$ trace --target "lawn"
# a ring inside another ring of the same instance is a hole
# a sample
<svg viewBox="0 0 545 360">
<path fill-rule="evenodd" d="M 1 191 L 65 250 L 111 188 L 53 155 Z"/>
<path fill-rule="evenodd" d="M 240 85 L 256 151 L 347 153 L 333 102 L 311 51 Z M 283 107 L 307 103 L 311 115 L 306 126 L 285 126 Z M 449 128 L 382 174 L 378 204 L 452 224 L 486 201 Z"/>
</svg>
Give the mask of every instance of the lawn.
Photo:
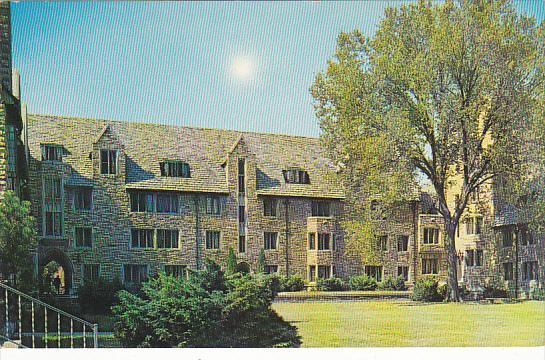
<svg viewBox="0 0 545 360">
<path fill-rule="evenodd" d="M 355 302 L 302 302 L 297 303 L 281 302 L 273 304 L 273 308 L 282 316 L 298 328 L 304 347 L 377 347 L 400 346 L 545 346 L 545 302 L 532 301 L 508 304 L 478 304 L 474 303 L 452 304 L 422 304 L 409 301 L 377 301 Z"/>
</svg>

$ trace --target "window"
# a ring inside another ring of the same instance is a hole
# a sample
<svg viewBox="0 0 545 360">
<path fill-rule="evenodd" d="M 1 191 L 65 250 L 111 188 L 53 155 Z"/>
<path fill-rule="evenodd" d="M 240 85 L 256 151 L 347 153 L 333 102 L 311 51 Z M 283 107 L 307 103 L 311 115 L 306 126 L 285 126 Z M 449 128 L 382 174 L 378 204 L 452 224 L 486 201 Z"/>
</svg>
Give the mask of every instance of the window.
<svg viewBox="0 0 545 360">
<path fill-rule="evenodd" d="M 277 216 L 277 199 L 271 198 L 265 198 L 263 199 L 264 211 L 264 216 L 275 217 Z"/>
<path fill-rule="evenodd" d="M 179 234 L 178 230 L 162 229 L 157 229 L 157 248 L 178 249 L 179 247 Z"/>
<path fill-rule="evenodd" d="M 239 193 L 245 193 L 245 159 L 239 159 L 238 162 L 238 189 Z"/>
<path fill-rule="evenodd" d="M 189 164 L 181 161 L 165 161 L 160 163 L 161 176 L 168 177 L 175 177 L 190 178 L 190 168 Z"/>
<path fill-rule="evenodd" d="M 216 215 L 220 215 L 221 213 L 221 208 L 220 197 L 218 196 L 208 196 L 206 199 L 206 212 L 207 214 Z"/>
<path fill-rule="evenodd" d="M 61 178 L 49 177 L 43 179 L 43 190 L 44 212 L 44 230 L 46 236 L 55 237 L 59 237 L 63 235 L 63 216 L 62 212 L 63 204 L 63 190 Z"/>
<path fill-rule="evenodd" d="M 84 264 L 83 267 L 83 276 L 84 282 L 97 282 L 99 279 L 99 268 L 100 268 L 98 264 Z"/>
<path fill-rule="evenodd" d="M 156 209 L 157 213 L 169 213 L 173 214 L 179 212 L 179 196 L 175 193 L 171 193 L 166 192 L 162 193 L 157 193 Z"/>
<path fill-rule="evenodd" d="M 523 262 L 522 265 L 522 274 L 523 280 L 538 280 L 538 265 L 537 261 L 531 261 L 527 262 Z"/>
<path fill-rule="evenodd" d="M 264 249 L 267 250 L 272 250 L 277 248 L 277 239 L 278 233 L 276 232 L 264 232 Z"/>
<path fill-rule="evenodd" d="M 426 244 L 438 244 L 439 242 L 439 229 L 437 228 L 424 228 L 424 236 L 423 243 Z"/>
<path fill-rule="evenodd" d="M 466 250 L 465 259 L 465 263 L 467 267 L 473 267 L 475 263 L 475 261 L 474 250 Z"/>
<path fill-rule="evenodd" d="M 318 242 L 317 246 L 318 250 L 330 250 L 330 234 L 328 233 L 318 233 Z"/>
<path fill-rule="evenodd" d="M 315 250 L 316 246 L 316 234 L 314 233 L 309 233 L 308 236 L 308 249 L 311 250 Z"/>
<path fill-rule="evenodd" d="M 481 249 L 477 249 L 479 250 L 475 250 L 475 266 L 483 266 L 483 250 Z"/>
<path fill-rule="evenodd" d="M 56 145 L 42 145 L 42 161 L 55 161 L 62 162 L 63 153 L 63 149 L 62 146 Z"/>
<path fill-rule="evenodd" d="M 131 248 L 154 248 L 153 241 L 153 229 L 131 229 Z"/>
<path fill-rule="evenodd" d="M 84 187 L 76 187 L 73 192 L 73 200 L 74 210 L 84 211 L 91 210 L 92 204 L 92 188 Z"/>
<path fill-rule="evenodd" d="M 308 274 L 308 278 L 309 282 L 314 282 L 316 279 L 316 266 L 314 265 L 310 265 L 308 270 L 309 270 Z"/>
<path fill-rule="evenodd" d="M 131 212 L 155 212 L 155 201 L 154 194 L 149 192 L 130 192 Z"/>
<path fill-rule="evenodd" d="M 379 248 L 382 251 L 387 251 L 388 236 L 386 235 L 380 235 L 382 236 L 377 236 L 376 240 Z"/>
<path fill-rule="evenodd" d="M 267 274 L 273 274 L 278 272 L 278 265 L 265 265 L 264 268 L 264 273 Z"/>
<path fill-rule="evenodd" d="M 239 209 L 238 213 L 239 217 L 239 223 L 244 224 L 245 222 L 245 206 L 243 205 L 239 205 Z"/>
<path fill-rule="evenodd" d="M 513 280 L 513 263 L 511 262 L 505 262 L 507 263 L 503 263 L 504 279 L 505 280 Z"/>
<path fill-rule="evenodd" d="M 330 203 L 326 201 L 313 201 L 311 205 L 312 209 L 311 210 L 311 216 L 322 217 L 329 217 L 330 215 Z"/>
<path fill-rule="evenodd" d="M 331 268 L 330 266 L 322 265 L 318 265 L 317 268 L 318 268 L 317 271 L 318 278 L 323 278 L 321 279 L 330 278 L 331 276 Z"/>
<path fill-rule="evenodd" d="M 118 150 L 112 150 L 102 149 L 100 153 L 101 155 L 101 174 L 109 175 L 113 175 L 117 174 L 118 170 Z"/>
<path fill-rule="evenodd" d="M 245 253 L 246 251 L 246 237 L 244 235 L 240 235 L 239 238 L 238 249 L 240 253 Z"/>
<path fill-rule="evenodd" d="M 172 276 L 178 278 L 186 277 L 187 275 L 187 266 L 185 265 L 164 265 L 164 269 L 165 275 L 170 276 Z"/>
<path fill-rule="evenodd" d="M 520 234 L 521 244 L 523 246 L 531 245 L 535 244 L 535 240 L 530 230 L 524 227 L 520 230 Z"/>
<path fill-rule="evenodd" d="M 513 232 L 511 228 L 505 228 L 501 230 L 502 234 L 502 246 L 505 247 L 511 247 L 513 244 Z"/>
<path fill-rule="evenodd" d="M 6 125 L 6 142 L 7 164 L 7 172 L 11 174 L 10 176 L 14 176 L 16 172 L 17 145 L 16 140 L 16 131 L 15 126 L 11 125 Z"/>
<path fill-rule="evenodd" d="M 439 262 L 437 258 L 428 258 L 426 259 L 422 259 L 422 274 L 438 274 L 439 272 Z"/>
<path fill-rule="evenodd" d="M 409 267 L 407 266 L 398 266 L 398 277 L 401 276 L 406 281 L 408 281 Z"/>
<path fill-rule="evenodd" d="M 75 229 L 75 246 L 78 247 L 88 247 L 88 248 L 92 247 L 92 228 L 88 227 L 78 227 L 76 228 Z"/>
<path fill-rule="evenodd" d="M 481 234 L 482 227 L 483 223 L 483 218 L 481 217 L 471 217 L 466 220 L 466 234 L 471 235 L 477 235 Z"/>
<path fill-rule="evenodd" d="M 336 234 L 335 236 L 335 233 L 332 237 L 332 250 L 337 250 L 338 243 L 340 239 L 340 235 Z"/>
<path fill-rule="evenodd" d="M 220 248 L 219 243 L 220 245 L 220 232 L 218 231 L 206 231 L 206 249 L 218 249 Z"/>
<path fill-rule="evenodd" d="M 408 251 L 408 248 L 409 236 L 403 235 L 398 235 L 397 238 L 397 251 L 400 252 L 404 252 Z"/>
<path fill-rule="evenodd" d="M 365 272 L 367 276 L 372 277 L 379 282 L 382 280 L 382 266 L 365 266 Z"/>
<path fill-rule="evenodd" d="M 303 170 L 297 169 L 289 169 L 283 171 L 284 177 L 286 183 L 301 184 L 309 184 L 310 182 L 309 176 L 307 172 Z"/>
<path fill-rule="evenodd" d="M 148 269 L 147 265 L 131 264 L 124 264 L 123 267 L 123 277 L 124 283 L 133 284 L 139 284 L 146 281 L 148 273 Z"/>
</svg>

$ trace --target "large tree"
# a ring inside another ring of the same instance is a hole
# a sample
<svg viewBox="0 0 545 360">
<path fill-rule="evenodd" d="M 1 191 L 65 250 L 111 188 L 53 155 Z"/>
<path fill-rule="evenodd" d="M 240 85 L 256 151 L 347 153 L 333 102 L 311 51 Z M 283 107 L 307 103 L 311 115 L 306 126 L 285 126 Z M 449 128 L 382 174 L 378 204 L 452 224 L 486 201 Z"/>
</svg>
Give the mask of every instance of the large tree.
<svg viewBox="0 0 545 360">
<path fill-rule="evenodd" d="M 316 111 L 323 133 L 322 138 L 333 159 L 339 166 L 349 192 L 370 194 L 381 193 L 386 204 L 409 198 L 415 179 L 426 180 L 436 193 L 439 212 L 444 219 L 445 247 L 448 258 L 448 300 L 459 301 L 457 281 L 457 258 L 455 246 L 455 232 L 471 196 L 479 186 L 499 178 L 508 179 L 514 184 L 525 184 L 529 164 L 526 158 L 528 134 L 532 126 L 544 127 L 543 106 L 545 56 L 544 51 L 545 25 L 517 12 L 509 1 L 462 0 L 439 3 L 419 2 L 387 9 L 373 37 L 365 37 L 358 31 L 340 34 L 334 58 L 328 62 L 327 70 L 317 75 L 312 89 Z M 448 201 L 447 192 L 455 176 L 461 176 L 460 193 L 457 202 Z"/>
</svg>

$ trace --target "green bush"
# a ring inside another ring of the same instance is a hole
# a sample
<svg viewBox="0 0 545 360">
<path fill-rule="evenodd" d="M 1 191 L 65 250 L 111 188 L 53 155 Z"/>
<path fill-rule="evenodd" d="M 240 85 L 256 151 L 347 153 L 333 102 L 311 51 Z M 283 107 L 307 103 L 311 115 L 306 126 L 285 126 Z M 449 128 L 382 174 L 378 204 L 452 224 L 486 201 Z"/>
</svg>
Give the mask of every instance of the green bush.
<svg viewBox="0 0 545 360">
<path fill-rule="evenodd" d="M 119 303 L 113 307 L 115 322 L 115 335 L 125 347 L 298 347 L 301 343 L 295 327 L 283 320 L 271 307 L 275 294 L 273 282 L 277 280 L 271 276 L 235 274 L 225 277 L 219 266 L 212 262 L 208 262 L 205 269 L 192 272 L 187 279 L 164 276 L 163 274 L 144 283 L 142 287 L 142 296 L 123 291 L 119 292 Z"/>
<path fill-rule="evenodd" d="M 110 281 L 99 277 L 99 280 L 94 282 L 85 282 L 84 285 L 78 288 L 78 301 L 81 308 L 82 312 L 96 314 L 109 314 L 113 305 L 116 301 L 116 294 L 124 288 L 119 279 L 117 279 Z"/>
<path fill-rule="evenodd" d="M 349 279 L 349 288 L 354 291 L 371 291 L 376 289 L 377 287 L 377 282 L 375 278 L 371 277 L 368 276 L 364 274 L 365 275 L 358 275 L 354 276 Z"/>
<path fill-rule="evenodd" d="M 347 290 L 347 287 L 344 281 L 340 278 L 334 277 L 330 277 L 332 278 L 319 278 L 317 281 L 317 286 L 318 290 L 323 291 L 342 291 Z"/>
<path fill-rule="evenodd" d="M 378 283 L 378 288 L 381 290 L 390 290 L 401 291 L 406 290 L 405 281 L 403 277 L 401 276 L 394 278 L 391 276 L 387 276 L 382 282 Z"/>
<path fill-rule="evenodd" d="M 489 285 L 484 288 L 483 297 L 486 298 L 508 298 L 509 296 L 509 292 L 505 289 L 497 287 L 493 285 Z"/>
<path fill-rule="evenodd" d="M 281 291 L 286 292 L 294 292 L 301 291 L 305 289 L 305 280 L 301 277 L 297 275 L 290 275 L 281 278 Z"/>
<path fill-rule="evenodd" d="M 412 300 L 417 301 L 430 302 L 434 302 L 441 301 L 445 298 L 439 293 L 438 285 L 438 281 L 434 277 L 430 276 L 425 276 L 427 277 L 422 277 L 417 280 L 414 286 L 412 296 Z"/>
</svg>

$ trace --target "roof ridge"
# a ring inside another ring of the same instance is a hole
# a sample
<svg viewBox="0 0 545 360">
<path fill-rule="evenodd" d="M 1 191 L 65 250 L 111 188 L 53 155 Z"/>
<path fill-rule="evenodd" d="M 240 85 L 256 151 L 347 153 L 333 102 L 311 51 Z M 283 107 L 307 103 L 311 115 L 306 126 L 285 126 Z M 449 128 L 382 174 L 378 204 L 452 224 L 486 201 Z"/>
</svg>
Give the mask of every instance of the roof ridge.
<svg viewBox="0 0 545 360">
<path fill-rule="evenodd" d="M 87 120 L 120 123 L 140 125 L 159 126 L 177 128 L 181 128 L 201 130 L 209 130 L 229 132 L 241 134 L 267 135 L 291 138 L 299 138 L 311 140 L 319 140 L 319 137 L 277 133 L 267 132 L 249 131 L 229 129 L 208 127 L 204 127 L 188 125 L 178 125 L 161 123 L 157 123 L 141 120 L 135 120 L 131 121 L 127 120 L 109 119 L 76 116 L 64 115 L 44 114 L 28 113 L 28 117 L 53 118 L 66 119 Z"/>
</svg>

